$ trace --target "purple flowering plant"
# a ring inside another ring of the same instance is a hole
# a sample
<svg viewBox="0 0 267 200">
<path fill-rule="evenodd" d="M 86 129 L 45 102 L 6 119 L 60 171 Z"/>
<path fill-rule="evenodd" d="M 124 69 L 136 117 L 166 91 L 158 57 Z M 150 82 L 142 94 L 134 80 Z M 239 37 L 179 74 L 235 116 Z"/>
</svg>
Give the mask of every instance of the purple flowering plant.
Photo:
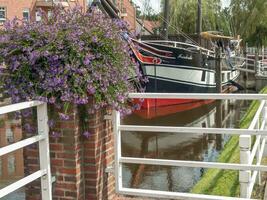
<svg viewBox="0 0 267 200">
<path fill-rule="evenodd" d="M 131 51 L 129 45 L 120 35 L 128 29 L 126 23 L 118 19 L 110 19 L 98 11 L 94 10 L 84 13 L 80 7 L 76 7 L 71 9 L 64 9 L 61 7 L 55 7 L 52 12 L 52 17 L 48 18 L 44 12 L 41 12 L 42 20 L 38 22 L 27 22 L 16 19 L 6 22 L 3 30 L 0 30 L 0 81 L 7 93 L 11 98 L 13 103 L 31 100 L 40 100 L 54 105 L 58 108 L 62 108 L 66 112 L 62 113 L 58 113 L 60 118 L 64 119 L 68 119 L 67 112 L 68 104 L 84 105 L 88 103 L 90 97 L 94 98 L 94 106 L 90 110 L 98 109 L 104 107 L 109 106 L 124 113 L 129 113 L 132 108 L 128 102 L 128 93 L 135 90 L 134 85 L 140 85 L 142 78 L 138 65 L 131 57 Z M 89 136 L 88 131 L 85 136 Z"/>
</svg>

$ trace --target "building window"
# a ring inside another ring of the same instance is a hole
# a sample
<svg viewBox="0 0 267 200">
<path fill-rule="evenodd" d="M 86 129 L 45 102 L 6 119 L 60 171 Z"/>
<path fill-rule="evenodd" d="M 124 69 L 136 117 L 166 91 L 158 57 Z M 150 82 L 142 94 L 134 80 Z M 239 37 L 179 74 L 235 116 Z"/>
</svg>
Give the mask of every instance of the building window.
<svg viewBox="0 0 267 200">
<path fill-rule="evenodd" d="M 30 20 L 30 13 L 29 9 L 24 9 L 23 12 L 23 20 L 28 21 Z"/>
<path fill-rule="evenodd" d="M 41 21 L 41 16 L 39 12 L 37 10 L 36 15 L 36 21 L 38 21 L 36 22 Z"/>
<path fill-rule="evenodd" d="M 6 8 L 4 7 L 0 7 L 0 25 L 4 23 L 6 20 Z"/>
<path fill-rule="evenodd" d="M 93 2 L 93 0 L 87 0 L 87 5 L 90 7 Z"/>
<path fill-rule="evenodd" d="M 47 15 L 50 20 L 52 17 L 52 11 L 50 10 L 48 10 Z"/>
</svg>

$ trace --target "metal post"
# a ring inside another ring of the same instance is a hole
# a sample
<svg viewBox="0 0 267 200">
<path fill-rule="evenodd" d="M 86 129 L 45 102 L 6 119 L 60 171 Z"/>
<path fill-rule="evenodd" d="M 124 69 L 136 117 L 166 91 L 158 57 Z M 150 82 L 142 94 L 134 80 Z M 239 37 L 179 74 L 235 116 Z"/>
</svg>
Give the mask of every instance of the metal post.
<svg viewBox="0 0 267 200">
<path fill-rule="evenodd" d="M 113 111 L 113 130 L 114 134 L 115 152 L 115 167 L 114 165 L 115 170 L 114 175 L 115 173 L 115 187 L 117 194 L 122 188 L 122 164 L 120 163 L 121 155 L 121 131 L 119 130 L 120 122 L 120 112 L 116 111 Z"/>
<path fill-rule="evenodd" d="M 216 47 L 215 55 L 216 53 L 215 62 L 215 71 L 216 75 L 215 73 L 216 79 L 215 77 L 216 85 L 216 91 L 217 93 L 221 93 L 222 91 L 222 80 L 221 73 L 222 75 L 221 62 L 221 57 L 220 53 L 221 55 L 220 47 Z"/>
<path fill-rule="evenodd" d="M 201 40 L 202 24 L 202 0 L 198 0 L 198 14 L 196 30 L 198 37 L 198 42 L 201 46 Z"/>
<path fill-rule="evenodd" d="M 240 156 L 240 164 L 249 164 L 250 156 L 251 140 L 251 136 L 245 135 L 241 135 L 239 138 Z M 249 188 L 251 180 L 251 171 L 245 170 L 247 171 L 239 171 L 240 192 L 240 197 L 243 198 L 250 198 L 249 195 Z"/>
<path fill-rule="evenodd" d="M 38 128 L 38 134 L 40 135 L 44 135 L 46 139 L 39 141 L 40 167 L 40 169 L 46 171 L 46 175 L 42 176 L 41 179 L 41 189 L 42 199 L 45 200 L 52 200 L 52 183 L 51 176 L 50 161 L 49 140 L 48 116 L 47 113 L 47 105 L 45 102 L 44 104 L 37 106 L 37 110 Z"/>
<path fill-rule="evenodd" d="M 248 55 L 247 57 L 248 53 L 247 50 L 248 52 L 248 43 L 246 43 L 245 50 L 245 67 L 246 71 L 248 68 Z M 249 75 L 247 71 L 245 73 L 245 88 L 247 94 L 248 84 L 248 77 Z"/>
<path fill-rule="evenodd" d="M 168 32 L 169 16 L 170 16 L 169 13 L 169 0 L 165 0 L 164 3 L 164 15 L 163 28 L 163 32 L 164 40 L 168 40 Z"/>
<path fill-rule="evenodd" d="M 259 62 L 259 55 L 258 48 L 255 53 L 255 75 L 260 75 L 260 66 L 258 60 Z"/>
<path fill-rule="evenodd" d="M 216 127 L 218 128 L 222 128 L 222 100 L 216 100 L 216 112 L 215 119 Z M 221 143 L 222 139 L 222 135 L 218 134 L 216 136 L 216 150 L 221 150 L 222 146 L 221 144 L 223 143 Z M 224 102 L 227 103 L 227 101 Z"/>
</svg>

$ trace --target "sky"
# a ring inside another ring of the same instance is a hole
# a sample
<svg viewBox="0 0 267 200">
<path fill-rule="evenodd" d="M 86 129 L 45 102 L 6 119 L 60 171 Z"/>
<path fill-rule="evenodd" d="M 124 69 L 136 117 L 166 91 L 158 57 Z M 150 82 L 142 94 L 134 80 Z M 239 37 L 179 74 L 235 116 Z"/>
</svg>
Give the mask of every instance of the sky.
<svg viewBox="0 0 267 200">
<path fill-rule="evenodd" d="M 150 3 L 150 5 L 155 12 L 159 12 L 160 10 L 160 1 L 162 0 L 133 0 L 134 3 L 140 7 L 141 11 L 145 10 L 144 9 L 144 4 L 146 1 Z M 230 3 L 231 0 L 221 0 L 223 8 L 224 7 L 228 7 Z"/>
</svg>

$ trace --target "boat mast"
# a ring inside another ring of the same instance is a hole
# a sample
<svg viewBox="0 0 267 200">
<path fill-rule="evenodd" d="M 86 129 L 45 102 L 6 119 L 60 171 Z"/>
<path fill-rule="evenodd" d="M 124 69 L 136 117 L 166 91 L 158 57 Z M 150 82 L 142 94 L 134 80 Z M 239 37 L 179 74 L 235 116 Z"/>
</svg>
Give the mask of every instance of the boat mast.
<svg viewBox="0 0 267 200">
<path fill-rule="evenodd" d="M 169 0 L 165 0 L 164 3 L 164 16 L 163 25 L 163 29 L 162 34 L 164 38 L 164 40 L 168 40 L 168 32 L 169 16 Z"/>
<path fill-rule="evenodd" d="M 198 41 L 199 45 L 201 45 L 201 40 L 202 24 L 202 0 L 198 0 L 198 13 L 197 18 L 196 33 L 197 33 Z"/>
</svg>

